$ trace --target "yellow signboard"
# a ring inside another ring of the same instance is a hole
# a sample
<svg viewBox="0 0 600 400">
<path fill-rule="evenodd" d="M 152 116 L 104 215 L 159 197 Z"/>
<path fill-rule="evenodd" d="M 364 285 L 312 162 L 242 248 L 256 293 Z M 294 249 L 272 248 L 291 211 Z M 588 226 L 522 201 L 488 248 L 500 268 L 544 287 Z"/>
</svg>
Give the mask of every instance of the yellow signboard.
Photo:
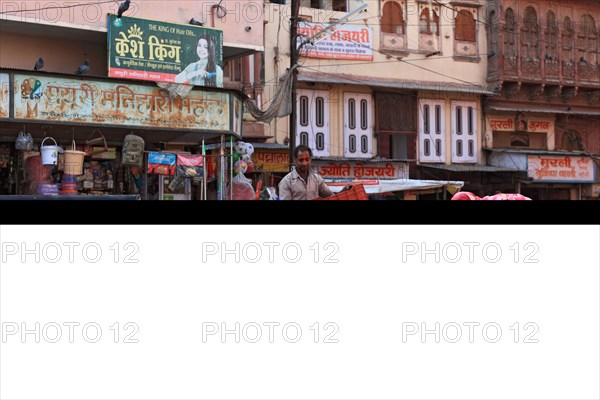
<svg viewBox="0 0 600 400">
<path fill-rule="evenodd" d="M 48 76 L 24 75 L 15 75 L 15 119 L 44 120 L 149 127 L 219 131 L 231 131 L 231 117 L 230 94 L 225 92 L 217 92 L 202 90 L 193 90 L 184 98 L 171 99 L 168 92 L 155 86 L 139 85 L 127 83 L 69 79 Z"/>
<path fill-rule="evenodd" d="M 256 149 L 252 156 L 255 172 L 289 172 L 289 150 L 278 150 L 260 149 Z"/>
</svg>

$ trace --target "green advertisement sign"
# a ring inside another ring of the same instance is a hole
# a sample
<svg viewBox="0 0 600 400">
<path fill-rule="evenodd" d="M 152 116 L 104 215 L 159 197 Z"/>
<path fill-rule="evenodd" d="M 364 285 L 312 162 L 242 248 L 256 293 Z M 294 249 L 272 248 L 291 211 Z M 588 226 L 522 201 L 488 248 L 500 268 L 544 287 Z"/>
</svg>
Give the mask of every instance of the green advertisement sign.
<svg viewBox="0 0 600 400">
<path fill-rule="evenodd" d="M 177 83 L 213 87 L 223 87 L 223 62 L 222 57 L 223 35 L 221 30 L 190 25 L 126 17 L 118 19 L 116 15 L 108 15 L 108 68 L 110 77 L 152 81 L 156 82 Z"/>
</svg>

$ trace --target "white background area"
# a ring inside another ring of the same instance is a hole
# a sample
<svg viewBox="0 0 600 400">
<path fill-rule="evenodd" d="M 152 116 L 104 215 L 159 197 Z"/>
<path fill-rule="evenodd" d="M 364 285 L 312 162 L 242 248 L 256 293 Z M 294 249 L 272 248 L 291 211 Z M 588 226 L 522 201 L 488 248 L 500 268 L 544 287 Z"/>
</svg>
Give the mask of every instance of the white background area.
<svg viewBox="0 0 600 400">
<path fill-rule="evenodd" d="M 600 398 L 600 296 L 600 227 L 594 226 L 304 226 L 1 226 L 0 307 L 2 338 L 0 345 L 0 399 L 596 399 Z M 219 333 L 202 338 L 208 323 L 231 330 L 224 338 Z M 81 330 L 89 322 L 103 329 L 95 344 L 96 329 Z M 302 329 L 299 339 L 293 326 L 284 334 L 282 327 L 289 322 Z M 65 241 L 78 243 L 71 259 Z M 77 323 L 71 343 L 67 323 Z M 408 326 L 420 331 L 402 338 Z M 272 341 L 266 323 L 275 323 Z M 133 328 L 132 322 L 140 329 L 125 343 Z M 467 323 L 475 323 L 471 339 Z M 62 327 L 62 336 L 57 339 L 56 325 Z M 256 326 L 263 327 L 258 341 Z M 456 326 L 463 327 L 458 340 Z M 430 331 L 421 337 L 422 326 Z M 31 331 L 22 337 L 22 327 Z M 498 338 L 495 325 L 503 330 Z M 235 324 L 241 326 L 236 339 Z"/>
</svg>

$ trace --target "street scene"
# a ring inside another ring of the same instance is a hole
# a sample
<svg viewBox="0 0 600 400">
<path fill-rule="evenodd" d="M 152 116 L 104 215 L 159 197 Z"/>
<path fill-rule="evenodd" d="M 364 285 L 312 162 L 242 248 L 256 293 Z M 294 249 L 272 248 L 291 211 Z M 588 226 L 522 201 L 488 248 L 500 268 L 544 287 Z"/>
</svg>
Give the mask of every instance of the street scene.
<svg viewBox="0 0 600 400">
<path fill-rule="evenodd" d="M 600 200 L 600 1 L 596 0 L 438 0 L 228 0 L 151 2 L 147 1 L 20 2 L 0 0 L 0 200 L 224 200 Z"/>
</svg>

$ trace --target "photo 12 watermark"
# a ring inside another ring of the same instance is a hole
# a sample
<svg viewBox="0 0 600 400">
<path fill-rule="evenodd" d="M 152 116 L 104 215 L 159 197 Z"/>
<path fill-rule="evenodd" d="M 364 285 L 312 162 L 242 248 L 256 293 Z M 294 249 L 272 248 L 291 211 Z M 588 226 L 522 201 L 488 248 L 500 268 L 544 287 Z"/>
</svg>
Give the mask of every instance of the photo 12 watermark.
<svg viewBox="0 0 600 400">
<path fill-rule="evenodd" d="M 140 262 L 139 256 L 140 246 L 135 242 L 115 243 L 82 242 L 71 241 L 67 242 L 2 242 L 0 248 L 1 255 L 0 258 L 3 264 L 7 264 L 12 262 L 23 263 L 49 263 L 53 264 L 60 263 L 96 263 L 100 261 L 105 261 L 117 263 L 133 263 L 135 264 Z"/>
<path fill-rule="evenodd" d="M 431 262 L 436 263 L 490 263 L 494 264 L 504 260 L 515 263 L 532 264 L 536 264 L 540 262 L 539 258 L 540 246 L 535 242 L 527 242 L 523 243 L 515 242 L 502 244 L 494 241 L 488 242 L 480 242 L 473 241 L 469 242 L 401 242 L 401 259 L 402 263 L 416 262 L 427 263 Z"/>
<path fill-rule="evenodd" d="M 480 342 L 485 343 L 494 343 L 510 341 L 516 343 L 539 343 L 539 339 L 536 336 L 540 329 L 537 323 L 533 322 L 502 324 L 495 322 L 447 322 L 443 323 L 439 322 L 428 323 L 424 322 L 402 322 L 402 343 L 476 343 Z"/>
<path fill-rule="evenodd" d="M 322 323 L 316 322 L 309 324 L 303 324 L 295 322 L 272 322 L 219 322 L 202 322 L 202 343 L 288 343 L 292 344 L 301 342 L 322 343 L 328 344 L 339 343 L 337 335 L 340 330 L 339 325 L 334 322 L 326 322 Z"/>
<path fill-rule="evenodd" d="M 202 263 L 241 263 L 241 262 L 254 264 L 259 262 L 274 263 L 290 263 L 294 264 L 300 261 L 304 261 L 316 263 L 340 263 L 339 257 L 340 246 L 334 242 L 319 243 L 319 242 L 301 244 L 296 242 L 204 242 L 201 245 L 201 259 Z"/>
<path fill-rule="evenodd" d="M 131 322 L 103 324 L 95 322 L 53 322 L 2 322 L 1 327 L 1 342 L 4 344 L 19 343 L 23 344 L 32 343 L 92 343 L 107 342 L 131 344 L 140 342 L 136 335 L 141 331 L 137 323 Z"/>
</svg>

